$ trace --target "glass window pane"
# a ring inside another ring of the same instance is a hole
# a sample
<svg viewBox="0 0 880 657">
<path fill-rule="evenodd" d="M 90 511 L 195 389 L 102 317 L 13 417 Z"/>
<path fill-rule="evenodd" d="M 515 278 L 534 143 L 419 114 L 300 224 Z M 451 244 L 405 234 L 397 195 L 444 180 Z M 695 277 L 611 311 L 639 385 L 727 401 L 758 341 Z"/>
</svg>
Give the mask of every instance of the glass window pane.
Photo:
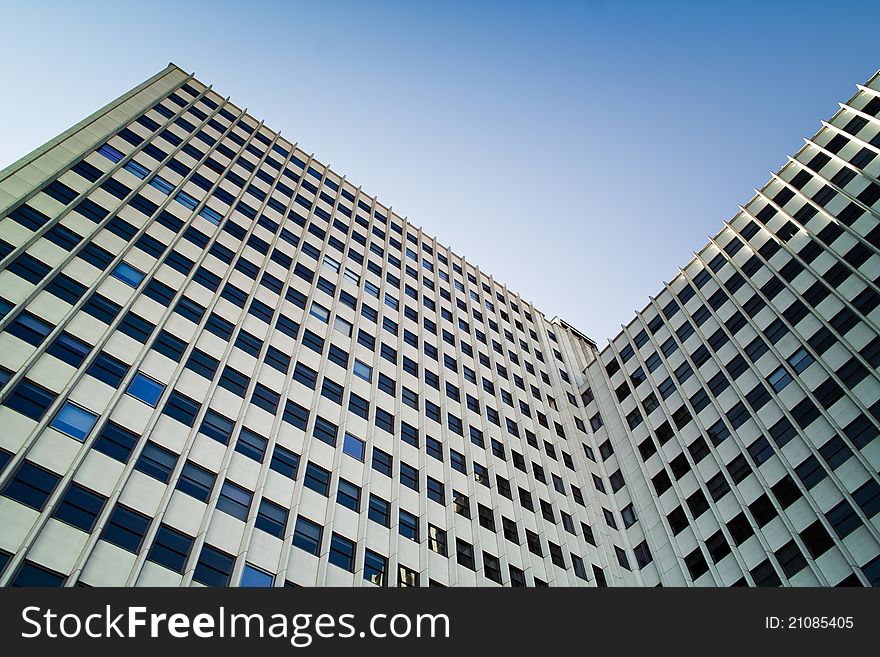
<svg viewBox="0 0 880 657">
<path fill-rule="evenodd" d="M 365 453 L 365 442 L 348 433 L 345 434 L 343 449 L 345 453 L 361 461 L 364 461 Z"/>
<path fill-rule="evenodd" d="M 240 587 L 272 587 L 274 582 L 274 576 L 249 564 L 245 564 L 240 583 Z"/>
<path fill-rule="evenodd" d="M 151 406 L 155 406 L 164 391 L 164 385 L 138 372 L 135 377 L 129 385 L 127 391 L 128 394 L 146 403 Z"/>
<path fill-rule="evenodd" d="M 51 425 L 54 428 L 64 433 L 81 441 L 86 437 L 93 427 L 97 419 L 97 415 L 68 401 L 65 404 L 55 417 Z"/>
<path fill-rule="evenodd" d="M 114 270 L 113 272 L 113 276 L 132 287 L 136 287 L 144 279 L 144 274 L 138 270 L 124 262 L 120 262 Z"/>
</svg>

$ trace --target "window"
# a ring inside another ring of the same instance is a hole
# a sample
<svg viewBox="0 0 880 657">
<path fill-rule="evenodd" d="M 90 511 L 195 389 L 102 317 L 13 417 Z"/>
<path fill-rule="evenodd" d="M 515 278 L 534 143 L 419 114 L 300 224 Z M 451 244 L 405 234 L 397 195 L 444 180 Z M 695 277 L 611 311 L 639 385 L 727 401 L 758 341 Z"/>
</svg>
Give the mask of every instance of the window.
<svg viewBox="0 0 880 657">
<path fill-rule="evenodd" d="M 128 365 L 110 355 L 101 352 L 86 372 L 86 373 L 105 383 L 112 388 L 117 388 L 128 371 Z"/>
<path fill-rule="evenodd" d="M 142 401 L 150 406 L 155 407 L 165 388 L 165 386 L 140 372 L 138 372 L 130 383 L 126 392 L 133 397 Z"/>
<path fill-rule="evenodd" d="M 351 323 L 337 316 L 334 319 L 334 324 L 333 322 L 334 329 L 344 334 L 345 336 L 350 337 L 352 333 L 353 328 Z"/>
<path fill-rule="evenodd" d="M 68 489 L 54 513 L 53 517 L 86 532 L 91 532 L 97 518 L 104 506 L 106 498 L 73 482 Z"/>
<path fill-rule="evenodd" d="M 392 476 L 392 456 L 381 450 L 374 447 L 372 451 L 372 468 L 384 475 L 390 477 Z M 417 479 L 416 481 L 415 487 L 417 490 Z"/>
<path fill-rule="evenodd" d="M 398 529 L 400 535 L 410 539 L 417 543 L 419 542 L 420 538 L 419 525 L 419 521 L 418 517 L 400 508 L 399 513 L 399 524 Z"/>
<path fill-rule="evenodd" d="M 363 462 L 365 457 L 365 442 L 347 432 L 344 437 L 343 448 L 344 453 L 349 455 Z"/>
<path fill-rule="evenodd" d="M 329 320 L 329 310 L 321 305 L 316 303 L 312 303 L 310 310 L 310 314 L 326 324 Z"/>
<path fill-rule="evenodd" d="M 175 390 L 173 390 L 167 401 L 162 413 L 184 424 L 189 427 L 192 427 L 196 416 L 201 408 L 201 404 Z"/>
<path fill-rule="evenodd" d="M 269 588 L 273 586 L 274 582 L 274 575 L 271 574 L 248 563 L 246 563 L 243 570 L 239 586 L 243 588 Z"/>
<path fill-rule="evenodd" d="M 231 435 L 234 424 L 233 421 L 209 409 L 205 416 L 199 431 L 223 444 L 227 444 Z"/>
<path fill-rule="evenodd" d="M 139 551 L 142 540 L 150 523 L 151 518 L 121 505 L 117 505 L 108 522 L 100 538 L 129 552 L 135 553 Z"/>
<path fill-rule="evenodd" d="M 445 487 L 443 483 L 429 476 L 427 478 L 427 494 L 428 498 L 445 506 Z"/>
<path fill-rule="evenodd" d="M 372 494 L 369 496 L 368 511 L 368 518 L 384 527 L 390 527 L 390 518 L 391 506 L 389 502 Z"/>
<path fill-rule="evenodd" d="M 847 500 L 842 500 L 839 504 L 826 513 L 826 517 L 840 539 L 843 539 L 851 533 L 861 525 L 861 521 Z"/>
<path fill-rule="evenodd" d="M 387 558 L 366 548 L 364 558 L 364 566 L 363 579 L 381 587 L 387 586 L 387 574 L 388 562 Z"/>
<path fill-rule="evenodd" d="M 777 393 L 783 389 L 792 381 L 792 377 L 784 367 L 780 366 L 767 377 L 767 381 Z"/>
<path fill-rule="evenodd" d="M 330 496 L 329 495 L 330 472 L 313 463 L 309 462 L 307 466 L 304 481 L 305 486 L 326 497 Z"/>
<path fill-rule="evenodd" d="M 813 361 L 812 356 L 808 353 L 804 347 L 800 347 L 794 354 L 788 358 L 788 362 L 795 372 L 795 373 L 799 374 L 805 370 Z"/>
<path fill-rule="evenodd" d="M 353 369 L 353 373 L 360 378 L 368 382 L 372 382 L 372 368 L 359 360 L 355 360 Z"/>
<path fill-rule="evenodd" d="M 59 431 L 80 441 L 84 440 L 94 426 L 97 419 L 97 415 L 67 400 L 52 421 L 51 426 Z"/>
<path fill-rule="evenodd" d="M 398 587 L 419 587 L 419 576 L 417 572 L 400 564 L 398 566 Z"/>
<path fill-rule="evenodd" d="M 283 539 L 288 515 L 287 509 L 265 498 L 261 500 L 255 524 L 255 527 L 279 539 Z"/>
<path fill-rule="evenodd" d="M 206 502 L 214 484 L 215 474 L 191 462 L 187 462 L 184 467 L 178 484 L 176 488 L 202 501 Z"/>
<path fill-rule="evenodd" d="M 242 454 L 247 457 L 258 462 L 262 462 L 267 445 L 267 439 L 257 434 L 253 431 L 245 427 L 242 427 L 235 445 L 235 451 Z"/>
<path fill-rule="evenodd" d="M 428 546 L 430 550 L 443 556 L 447 556 L 447 537 L 446 532 L 435 526 L 428 524 Z"/>
<path fill-rule="evenodd" d="M 274 450 L 272 459 L 270 463 L 270 469 L 275 471 L 282 475 L 291 479 L 295 479 L 297 472 L 299 461 L 299 455 L 277 444 Z"/>
<path fill-rule="evenodd" d="M 25 561 L 13 580 L 11 582 L 11 587 L 61 587 L 65 584 L 66 577 L 61 574 L 39 566 L 29 561 Z"/>
<path fill-rule="evenodd" d="M 538 556 L 543 557 L 543 552 L 538 534 L 526 529 L 526 534 L 527 544 L 529 551 Z"/>
<path fill-rule="evenodd" d="M 332 535 L 328 559 L 330 563 L 350 572 L 354 572 L 355 543 L 339 534 L 333 533 Z"/>
<path fill-rule="evenodd" d="M 460 565 L 471 570 L 475 570 L 475 564 L 473 546 L 470 544 L 460 539 L 456 539 L 456 562 Z"/>
<path fill-rule="evenodd" d="M 52 343 L 47 352 L 62 361 L 74 367 L 79 367 L 93 347 L 67 333 L 62 332 Z"/>
<path fill-rule="evenodd" d="M 217 504 L 217 509 L 246 522 L 251 502 L 252 494 L 251 492 L 227 480 L 223 484 Z"/>
<path fill-rule="evenodd" d="M 361 488 L 348 481 L 340 478 L 338 483 L 337 494 L 337 503 L 358 513 L 360 512 L 360 502 Z"/>
<path fill-rule="evenodd" d="M 400 483 L 416 491 L 419 491 L 418 475 L 418 471 L 410 465 L 401 462 L 400 467 Z M 378 451 L 374 449 L 374 461 L 375 459 L 375 452 Z"/>
<path fill-rule="evenodd" d="M 167 483 L 178 459 L 178 455 L 151 441 L 146 443 L 135 465 L 135 469 L 163 483 Z"/>
<path fill-rule="evenodd" d="M 321 526 L 300 515 L 297 520 L 293 537 L 293 545 L 315 556 L 319 555 L 323 529 Z"/>
<path fill-rule="evenodd" d="M 316 419 L 313 434 L 317 439 L 334 447 L 336 446 L 338 427 L 334 424 L 317 415 Z"/>
<path fill-rule="evenodd" d="M 144 277 L 144 273 L 124 262 L 120 262 L 112 272 L 113 277 L 134 288 L 135 288 L 140 284 Z"/>
<path fill-rule="evenodd" d="M 205 543 L 203 547 L 193 575 L 193 580 L 207 586 L 223 587 L 228 585 L 235 561 L 235 557 L 225 553 Z"/>
<path fill-rule="evenodd" d="M 146 559 L 161 565 L 177 573 L 183 573 L 194 539 L 164 524 L 159 529 Z"/>
<path fill-rule="evenodd" d="M 466 475 L 467 471 L 466 463 L 464 455 L 454 450 L 450 450 L 451 464 L 452 468 Z"/>
</svg>

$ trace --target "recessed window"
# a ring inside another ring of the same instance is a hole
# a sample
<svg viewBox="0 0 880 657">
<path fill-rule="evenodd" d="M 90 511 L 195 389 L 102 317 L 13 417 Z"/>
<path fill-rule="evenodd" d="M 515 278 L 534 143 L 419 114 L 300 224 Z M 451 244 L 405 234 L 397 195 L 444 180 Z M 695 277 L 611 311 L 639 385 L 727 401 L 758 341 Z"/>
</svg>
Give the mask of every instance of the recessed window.
<svg viewBox="0 0 880 657">
<path fill-rule="evenodd" d="M 236 558 L 209 545 L 205 544 L 202 549 L 199 560 L 196 566 L 193 576 L 194 581 L 210 586 L 222 587 L 228 585 Z"/>
<path fill-rule="evenodd" d="M 337 491 L 337 503 L 358 513 L 360 512 L 360 507 L 361 489 L 349 481 L 340 478 Z"/>
<path fill-rule="evenodd" d="M 323 322 L 327 323 L 329 320 L 329 310 L 317 303 L 312 303 L 310 310 L 310 314 Z"/>
<path fill-rule="evenodd" d="M 183 573 L 194 539 L 166 525 L 161 525 L 158 531 L 152 547 L 148 555 L 147 559 L 178 573 Z"/>
<path fill-rule="evenodd" d="M 97 419 L 97 415 L 73 403 L 68 401 L 64 405 L 56 415 L 51 425 L 54 428 L 80 441 L 84 440 L 94 426 Z"/>
<path fill-rule="evenodd" d="M 316 492 L 326 497 L 329 496 L 329 492 L 330 472 L 313 463 L 308 463 L 304 479 L 304 485 Z"/>
<path fill-rule="evenodd" d="M 344 334 L 345 336 L 350 337 L 352 333 L 352 328 L 353 328 L 351 323 L 337 316 L 334 320 L 333 327 L 338 331 Z"/>
<path fill-rule="evenodd" d="M 245 489 L 227 480 L 223 485 L 217 504 L 217 509 L 246 522 L 251 502 L 252 493 Z"/>
<path fill-rule="evenodd" d="M 155 407 L 159 400 L 164 390 L 165 386 L 140 372 L 138 372 L 130 383 L 126 392 L 133 397 L 151 406 Z"/>
<path fill-rule="evenodd" d="M 278 538 L 283 539 L 288 515 L 287 509 L 265 498 L 261 502 L 255 524 L 256 528 L 265 532 Z"/>
<path fill-rule="evenodd" d="M 331 541 L 328 559 L 330 563 L 350 572 L 354 572 L 355 542 L 333 532 Z"/>
<path fill-rule="evenodd" d="M 61 502 L 57 507 L 53 516 L 61 521 L 90 533 L 98 516 L 103 509 L 106 498 L 73 482 Z"/>
<path fill-rule="evenodd" d="M 26 560 L 10 585 L 13 587 L 62 587 L 66 579 L 64 575 L 44 568 Z"/>
<path fill-rule="evenodd" d="M 251 587 L 256 588 L 268 588 L 273 586 L 275 577 L 271 574 L 248 563 L 246 563 L 243 570 L 240 583 L 240 587 L 245 588 Z"/>
<path fill-rule="evenodd" d="M 319 525 L 301 516 L 297 520 L 293 537 L 293 545 L 313 555 L 318 556 L 320 548 L 323 528 Z"/>
<path fill-rule="evenodd" d="M 33 464 L 25 460 L 21 465 L 13 478 L 8 481 L 1 494 L 37 510 L 41 511 L 60 478 L 60 476 Z"/>
<path fill-rule="evenodd" d="M 364 461 L 365 453 L 365 443 L 360 439 L 346 432 L 344 439 L 343 449 L 344 453 L 349 455 L 361 461 Z"/>
<path fill-rule="evenodd" d="M 780 366 L 766 378 L 767 380 L 777 393 L 783 389 L 792 381 L 792 377 L 784 367 Z"/>
<path fill-rule="evenodd" d="M 359 377 L 365 381 L 373 381 L 373 368 L 366 364 L 358 360 L 354 361 L 354 374 Z"/>
<path fill-rule="evenodd" d="M 364 558 L 364 563 L 363 578 L 375 585 L 382 587 L 387 586 L 387 576 L 388 562 L 387 558 L 366 548 Z"/>
<path fill-rule="evenodd" d="M 801 346 L 793 355 L 788 358 L 789 363 L 796 373 L 800 373 L 808 367 L 814 360 L 810 354 Z"/>
<path fill-rule="evenodd" d="M 171 474 L 177 462 L 178 458 L 177 454 L 166 449 L 149 440 L 144 447 L 135 465 L 135 469 L 164 483 L 168 482 Z"/>
<path fill-rule="evenodd" d="M 118 505 L 111 516 L 100 538 L 123 549 L 134 553 L 138 552 L 143 538 L 150 524 L 150 518 L 128 508 Z"/>
<path fill-rule="evenodd" d="M 120 262 L 112 273 L 114 277 L 132 287 L 137 287 L 144 278 L 144 273 L 138 270 L 124 262 Z"/>
<path fill-rule="evenodd" d="M 203 502 L 207 502 L 214 484 L 215 478 L 214 473 L 188 460 L 183 469 L 179 480 L 177 484 L 177 489 Z"/>
</svg>

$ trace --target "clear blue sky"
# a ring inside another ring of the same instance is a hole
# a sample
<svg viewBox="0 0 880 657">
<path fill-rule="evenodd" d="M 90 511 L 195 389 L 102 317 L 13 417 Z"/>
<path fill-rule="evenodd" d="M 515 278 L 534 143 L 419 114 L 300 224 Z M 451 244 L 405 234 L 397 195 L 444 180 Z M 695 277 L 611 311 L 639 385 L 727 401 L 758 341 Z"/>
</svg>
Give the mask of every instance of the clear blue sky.
<svg viewBox="0 0 880 657">
<path fill-rule="evenodd" d="M 880 2 L 674 2 L 458 2 L 217 1 L 213 2 L 12 2 L 3 1 L 4 55 L 0 64 L 5 102 L 0 103 L 0 169 L 173 61 L 251 112 L 507 285 L 551 316 L 559 315 L 603 344 L 701 247 L 791 153 L 880 66 Z"/>
</svg>

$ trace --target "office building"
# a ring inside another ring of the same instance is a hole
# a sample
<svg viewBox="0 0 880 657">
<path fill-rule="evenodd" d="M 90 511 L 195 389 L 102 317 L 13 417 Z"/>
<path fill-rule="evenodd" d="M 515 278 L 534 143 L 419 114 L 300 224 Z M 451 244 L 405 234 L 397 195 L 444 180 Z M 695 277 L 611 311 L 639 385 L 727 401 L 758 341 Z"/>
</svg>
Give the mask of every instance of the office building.
<svg viewBox="0 0 880 657">
<path fill-rule="evenodd" d="M 536 307 L 178 67 L 172 65 L 0 173 L 0 538 L 0 585 L 119 586 L 485 586 L 872 585 L 880 581 L 880 440 L 880 330 L 880 76 L 868 81 L 604 350 L 563 320 L 546 318 Z"/>
</svg>

